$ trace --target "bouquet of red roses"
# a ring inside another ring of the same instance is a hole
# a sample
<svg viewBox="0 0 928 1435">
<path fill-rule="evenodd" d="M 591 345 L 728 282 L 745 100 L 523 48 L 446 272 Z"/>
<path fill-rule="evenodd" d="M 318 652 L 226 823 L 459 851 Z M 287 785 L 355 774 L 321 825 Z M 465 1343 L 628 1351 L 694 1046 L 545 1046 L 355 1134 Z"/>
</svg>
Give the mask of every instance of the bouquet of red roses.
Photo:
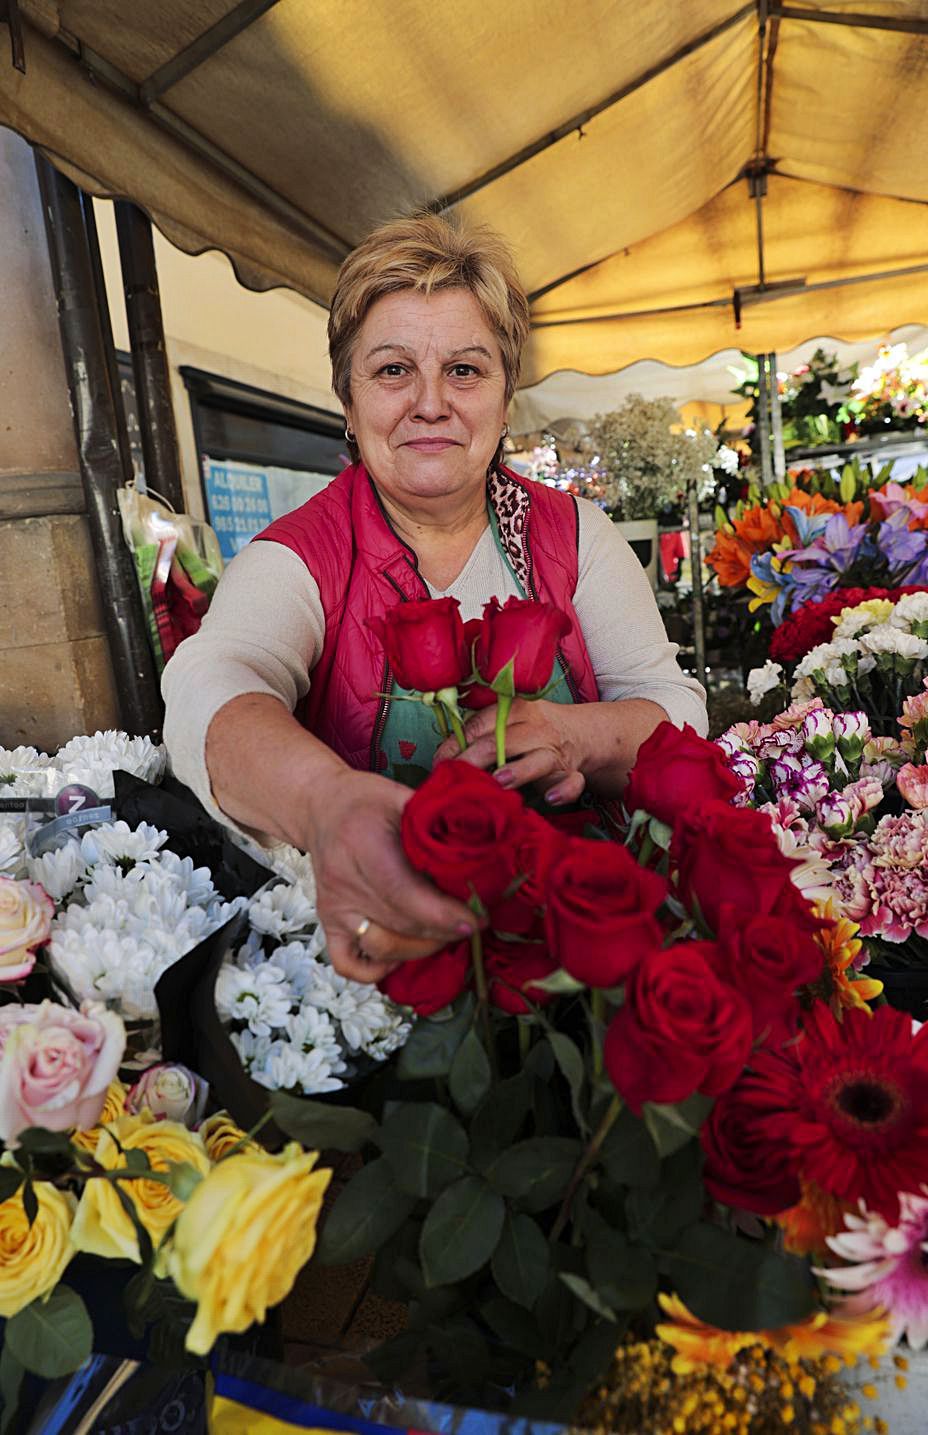
<svg viewBox="0 0 928 1435">
<path fill-rule="evenodd" d="M 425 1368 L 437 1394 L 558 1417 L 569 1415 L 628 1332 L 659 1334 L 682 1349 L 695 1338 L 730 1361 L 740 1342 L 815 1353 L 881 1350 L 889 1329 L 876 1300 L 829 1312 L 808 1261 L 784 1248 L 784 1229 L 801 1252 L 819 1251 L 859 1200 L 889 1221 L 898 1218 L 900 1194 L 928 1181 L 928 1043 L 889 1010 L 852 1009 L 841 928 L 816 916 L 792 880 L 795 863 L 781 854 L 767 815 L 730 805 L 740 786 L 718 747 L 666 723 L 643 745 L 627 788 L 625 842 L 561 833 L 488 774 L 461 760 L 440 763 L 403 810 L 402 840 L 410 865 L 481 914 L 480 934 L 424 960 L 404 963 L 385 979 L 384 990 L 418 1016 L 390 1081 L 373 1091 L 364 1111 L 304 1104 L 295 1135 L 363 1153 L 364 1163 L 336 1201 L 322 1229 L 320 1258 L 339 1265 L 376 1252 L 375 1288 L 409 1306 L 409 1328 L 369 1358 L 382 1379 Z M 538 1388 L 537 1362 L 549 1371 Z"/>
</svg>

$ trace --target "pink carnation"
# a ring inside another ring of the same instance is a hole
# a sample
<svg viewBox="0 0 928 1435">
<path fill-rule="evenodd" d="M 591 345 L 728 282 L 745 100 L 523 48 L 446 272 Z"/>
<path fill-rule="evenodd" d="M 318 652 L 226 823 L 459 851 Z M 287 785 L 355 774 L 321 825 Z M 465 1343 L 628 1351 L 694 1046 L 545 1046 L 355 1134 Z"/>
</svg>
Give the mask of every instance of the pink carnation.
<svg viewBox="0 0 928 1435">
<path fill-rule="evenodd" d="M 822 699 L 816 696 L 810 699 L 793 702 L 788 708 L 772 719 L 770 726 L 775 730 L 797 729 L 801 726 L 804 720 L 809 713 L 825 709 Z"/>
<path fill-rule="evenodd" d="M 928 812 L 915 811 L 882 818 L 868 841 L 854 847 L 847 865 L 837 878 L 837 892 L 847 917 L 860 923 L 861 936 L 878 936 L 895 943 L 905 942 L 914 933 L 928 937 Z"/>
<path fill-rule="evenodd" d="M 923 764 L 918 766 L 908 762 L 899 771 L 896 777 L 896 784 L 899 791 L 905 800 L 911 807 L 919 810 L 928 808 L 928 766 Z"/>
</svg>

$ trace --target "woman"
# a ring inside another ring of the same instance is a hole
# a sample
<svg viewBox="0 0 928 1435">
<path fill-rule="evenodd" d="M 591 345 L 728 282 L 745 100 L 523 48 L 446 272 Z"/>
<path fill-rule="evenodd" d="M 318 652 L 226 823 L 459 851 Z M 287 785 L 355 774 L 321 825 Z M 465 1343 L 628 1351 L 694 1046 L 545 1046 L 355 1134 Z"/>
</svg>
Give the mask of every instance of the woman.
<svg viewBox="0 0 928 1435">
<path fill-rule="evenodd" d="M 427 768 L 453 751 L 413 722 L 421 705 L 389 699 L 382 646 L 368 623 L 399 602 L 448 595 L 459 599 L 464 620 L 479 616 L 489 598 L 532 597 L 553 602 L 571 621 L 559 654 L 569 682 L 548 700 L 514 703 L 507 732 L 508 763 L 495 776 L 505 785 L 537 784 L 553 807 L 576 800 L 585 788 L 601 796 L 619 795 L 640 743 L 665 719 L 706 731 L 704 693 L 679 670 L 642 568 L 614 526 L 597 507 L 509 473 L 500 463 L 507 408 L 514 392 L 529 324 L 528 305 L 506 246 L 490 232 L 465 233 L 427 214 L 384 225 L 347 258 L 339 275 L 328 325 L 334 389 L 344 408 L 352 465 L 303 507 L 275 522 L 228 565 L 201 631 L 181 645 L 165 672 L 166 740 L 176 774 L 227 821 L 309 852 L 315 866 L 320 914 L 334 967 L 353 979 L 377 981 L 399 960 L 421 957 L 469 934 L 476 919 L 464 906 L 443 896 L 408 867 L 398 841 L 399 818 L 411 791 L 389 775 L 406 760 Z M 492 768 L 494 707 L 471 719 L 466 760 Z"/>
</svg>

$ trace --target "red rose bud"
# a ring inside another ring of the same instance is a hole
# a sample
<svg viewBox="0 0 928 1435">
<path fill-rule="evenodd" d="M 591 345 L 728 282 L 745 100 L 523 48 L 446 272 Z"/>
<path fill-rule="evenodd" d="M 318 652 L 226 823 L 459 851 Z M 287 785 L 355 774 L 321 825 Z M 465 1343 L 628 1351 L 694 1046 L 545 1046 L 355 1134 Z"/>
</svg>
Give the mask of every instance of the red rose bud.
<svg viewBox="0 0 928 1435">
<path fill-rule="evenodd" d="M 671 844 L 671 863 L 677 866 L 679 890 L 684 901 L 697 904 L 713 932 L 719 932 L 722 904 L 730 905 L 742 918 L 773 912 L 793 918 L 798 909 L 805 908 L 814 927 L 812 913 L 793 886 L 790 874 L 796 863 L 781 853 L 768 815 L 753 810 L 732 808 L 725 802 L 715 801 L 678 817 Z"/>
<path fill-rule="evenodd" d="M 708 1119 L 701 1128 L 700 1138 L 706 1159 L 703 1177 L 707 1191 L 716 1201 L 763 1216 L 777 1215 L 798 1203 L 801 1194 L 794 1151 L 788 1141 L 772 1141 L 758 1115 L 769 1106 L 766 1083 L 747 1073 L 733 1088 L 718 1099 Z"/>
<path fill-rule="evenodd" d="M 399 603 L 380 617 L 367 619 L 367 626 L 381 639 L 395 679 L 404 688 L 417 692 L 431 692 L 454 687 L 467 680 L 471 672 L 471 661 L 457 599 L 446 597 L 413 602 Z"/>
<path fill-rule="evenodd" d="M 753 1042 L 751 1014 L 745 998 L 717 976 L 718 954 L 711 943 L 685 942 L 647 956 L 637 967 L 627 982 L 625 1003 L 612 1020 L 604 1044 L 604 1063 L 615 1088 L 637 1115 L 645 1102 L 676 1103 L 697 1092 L 712 1096 L 731 1088 L 742 1072 Z"/>
<path fill-rule="evenodd" d="M 431 878 L 442 891 L 468 902 L 474 891 L 487 908 L 501 897 L 515 875 L 515 850 L 525 811 L 519 794 L 506 791 L 486 772 L 458 759 L 442 762 L 407 802 L 401 818 L 401 840 L 408 860 L 415 869 Z"/>
<path fill-rule="evenodd" d="M 720 974 L 744 996 L 752 1010 L 755 1035 L 773 1026 L 795 1002 L 797 991 L 804 986 L 815 983 L 822 975 L 824 964 L 823 952 L 809 931 L 798 926 L 793 921 L 770 914 L 748 918 L 722 903 L 719 933 L 721 962 Z"/>
<path fill-rule="evenodd" d="M 548 954 L 544 943 L 532 943 L 504 942 L 492 937 L 484 938 L 484 960 L 487 977 L 490 1004 L 511 1015 L 522 1015 L 531 1012 L 531 1007 L 518 993 L 524 991 L 526 999 L 534 1006 L 544 1005 L 554 999 L 552 994 L 533 987 L 531 982 L 541 980 L 557 970 L 557 965 Z"/>
<path fill-rule="evenodd" d="M 589 986 L 606 988 L 621 984 L 644 958 L 660 948 L 664 933 L 655 915 L 668 892 L 662 877 L 639 866 L 624 848 L 608 842 L 573 837 L 567 841 L 563 856 L 555 865 L 550 883 L 546 919 L 548 938 L 553 955 L 570 975 Z"/>
<path fill-rule="evenodd" d="M 510 597 L 502 607 L 494 596 L 484 608 L 481 630 L 475 648 L 476 670 L 484 683 L 492 684 L 508 663 L 513 662 L 513 693 L 519 695 L 534 695 L 546 687 L 551 680 L 559 641 L 570 631 L 570 622 L 565 614 L 550 604 Z"/>
<path fill-rule="evenodd" d="M 549 879 L 553 866 L 563 854 L 566 840 L 551 823 L 527 808 L 516 838 L 513 859 L 519 886 L 509 897 L 504 897 L 492 908 L 493 927 L 497 932 L 523 934 L 535 929 L 549 896 Z"/>
<path fill-rule="evenodd" d="M 678 815 L 709 801 L 729 801 L 741 791 L 742 784 L 730 770 L 725 755 L 717 745 L 701 738 L 687 725 L 681 731 L 669 722 L 662 722 L 640 747 L 629 779 L 623 800 L 628 813 L 641 809 L 672 827 Z"/>
<path fill-rule="evenodd" d="M 380 990 L 398 1005 L 412 1007 L 420 1017 L 428 1016 L 453 1002 L 469 984 L 471 964 L 470 942 L 465 941 L 445 948 L 429 957 L 402 962 L 379 983 Z"/>
</svg>

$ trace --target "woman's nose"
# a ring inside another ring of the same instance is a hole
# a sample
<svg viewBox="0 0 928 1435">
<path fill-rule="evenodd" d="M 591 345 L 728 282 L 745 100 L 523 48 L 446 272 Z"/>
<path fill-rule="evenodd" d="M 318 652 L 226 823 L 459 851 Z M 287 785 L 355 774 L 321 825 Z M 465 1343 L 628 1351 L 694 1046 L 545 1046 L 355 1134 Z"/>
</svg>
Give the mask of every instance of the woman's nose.
<svg viewBox="0 0 928 1435">
<path fill-rule="evenodd" d="M 448 416 L 449 406 L 443 375 L 439 374 L 434 375 L 420 374 L 413 404 L 413 417 L 424 421 L 433 422 Z"/>
</svg>

